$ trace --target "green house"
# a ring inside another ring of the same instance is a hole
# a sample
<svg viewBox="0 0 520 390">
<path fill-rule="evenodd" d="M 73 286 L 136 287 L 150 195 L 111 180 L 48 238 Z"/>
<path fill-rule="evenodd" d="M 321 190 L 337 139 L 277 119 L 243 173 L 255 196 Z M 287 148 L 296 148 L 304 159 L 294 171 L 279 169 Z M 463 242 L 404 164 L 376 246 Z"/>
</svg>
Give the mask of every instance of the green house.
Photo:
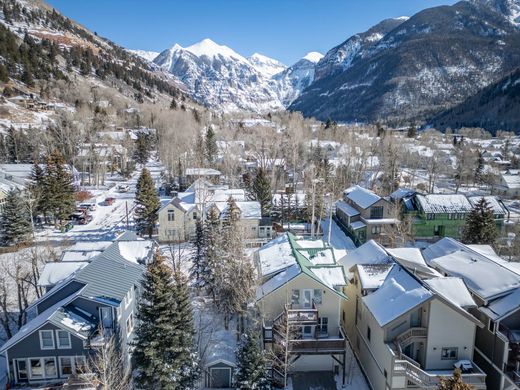
<svg viewBox="0 0 520 390">
<path fill-rule="evenodd" d="M 443 237 L 459 238 L 467 216 L 481 197 L 479 196 L 468 198 L 464 195 L 460 194 L 427 194 L 425 195 L 413 192 L 409 192 L 399 199 L 394 198 L 402 203 L 403 211 L 403 215 L 413 216 L 413 222 L 415 239 L 432 240 L 436 240 Z M 498 198 L 491 196 L 484 196 L 493 211 L 497 226 L 501 228 L 507 212 L 506 208 Z"/>
</svg>

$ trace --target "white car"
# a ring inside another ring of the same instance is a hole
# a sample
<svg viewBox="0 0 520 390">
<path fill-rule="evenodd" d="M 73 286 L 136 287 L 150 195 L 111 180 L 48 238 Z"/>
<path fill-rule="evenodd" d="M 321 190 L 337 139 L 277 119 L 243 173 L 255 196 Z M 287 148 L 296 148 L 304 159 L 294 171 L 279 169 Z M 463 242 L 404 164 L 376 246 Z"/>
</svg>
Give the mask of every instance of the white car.
<svg viewBox="0 0 520 390">
<path fill-rule="evenodd" d="M 130 188 L 128 185 L 124 184 L 119 184 L 116 188 L 117 192 L 124 193 L 128 192 Z"/>
</svg>

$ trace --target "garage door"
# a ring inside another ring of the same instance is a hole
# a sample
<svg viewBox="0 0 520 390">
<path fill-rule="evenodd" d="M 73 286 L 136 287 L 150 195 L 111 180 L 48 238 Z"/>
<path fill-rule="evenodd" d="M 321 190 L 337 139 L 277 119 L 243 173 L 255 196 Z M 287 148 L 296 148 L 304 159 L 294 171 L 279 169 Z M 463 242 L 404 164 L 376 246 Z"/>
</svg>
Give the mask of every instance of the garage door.
<svg viewBox="0 0 520 390">
<path fill-rule="evenodd" d="M 211 368 L 210 373 L 211 371 L 211 388 L 230 388 L 231 386 L 230 380 L 231 374 L 231 368 Z"/>
</svg>

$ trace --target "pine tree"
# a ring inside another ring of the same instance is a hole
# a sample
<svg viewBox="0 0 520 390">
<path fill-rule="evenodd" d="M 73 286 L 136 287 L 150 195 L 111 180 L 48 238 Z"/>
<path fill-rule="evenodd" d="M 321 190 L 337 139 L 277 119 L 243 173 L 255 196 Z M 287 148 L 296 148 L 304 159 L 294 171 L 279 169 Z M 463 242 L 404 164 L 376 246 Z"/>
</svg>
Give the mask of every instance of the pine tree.
<svg viewBox="0 0 520 390">
<path fill-rule="evenodd" d="M 498 232 L 495 224 L 493 211 L 488 202 L 483 198 L 481 198 L 468 215 L 462 230 L 461 241 L 466 244 L 487 244 L 489 245 L 494 244 L 498 236 Z"/>
<path fill-rule="evenodd" d="M 455 369 L 452 377 L 448 378 L 441 378 L 439 383 L 438 390 L 473 390 L 474 387 L 468 384 L 464 383 L 462 377 L 460 369 Z"/>
<path fill-rule="evenodd" d="M 222 264 L 219 258 L 220 252 L 219 248 L 221 241 L 221 233 L 219 215 L 216 207 L 211 207 L 208 212 L 206 221 L 204 225 L 204 255 L 205 266 L 202 270 L 201 268 L 200 279 L 201 284 L 205 286 L 207 293 L 215 299 L 217 289 L 215 276 Z"/>
<path fill-rule="evenodd" d="M 410 138 L 415 138 L 417 132 L 415 123 L 411 123 L 407 131 L 407 137 Z"/>
<path fill-rule="evenodd" d="M 32 227 L 28 210 L 19 193 L 15 190 L 11 190 L 7 194 L 2 214 L 0 216 L 0 238 L 3 246 L 12 246 L 26 241 L 32 232 Z"/>
<path fill-rule="evenodd" d="M 196 233 L 195 238 L 193 242 L 195 248 L 193 256 L 192 265 L 190 271 L 190 276 L 194 283 L 197 289 L 200 290 L 205 284 L 202 276 L 206 268 L 204 252 L 205 252 L 205 247 L 204 226 L 202 221 L 199 218 L 196 222 Z"/>
<path fill-rule="evenodd" d="M 270 214 L 272 203 L 272 197 L 271 186 L 269 178 L 265 170 L 261 168 L 257 171 L 252 187 L 253 192 L 257 201 L 260 202 L 261 208 L 262 216 L 269 216 Z"/>
<path fill-rule="evenodd" d="M 5 83 L 9 81 L 9 76 L 8 71 L 5 65 L 4 64 L 0 64 L 0 82 L 1 82 Z"/>
<path fill-rule="evenodd" d="M 66 166 L 65 161 L 62 156 L 58 151 L 53 151 L 46 159 L 46 167 L 43 179 L 43 185 L 42 198 L 40 204 L 44 213 L 51 215 L 54 219 L 55 224 L 62 224 L 75 209 L 74 192 L 72 181 L 72 177 Z"/>
<path fill-rule="evenodd" d="M 151 144 L 150 140 L 148 135 L 142 133 L 138 135 L 135 145 L 134 157 L 137 162 L 144 165 L 148 160 L 150 156 Z"/>
<path fill-rule="evenodd" d="M 481 183 L 484 175 L 484 169 L 485 161 L 483 153 L 480 149 L 477 152 L 477 165 L 475 169 L 475 178 L 474 176 L 475 183 Z"/>
<path fill-rule="evenodd" d="M 266 375 L 266 360 L 263 352 L 259 345 L 259 339 L 250 334 L 244 334 L 238 349 L 236 352 L 237 367 L 235 371 L 235 380 L 237 389 L 252 390 L 266 390 L 270 389 L 270 385 Z"/>
<path fill-rule="evenodd" d="M 142 234 L 147 234 L 151 239 L 158 217 L 157 212 L 160 207 L 160 202 L 153 179 L 149 171 L 145 167 L 141 173 L 136 186 L 136 204 L 135 219 L 138 231 Z"/>
<path fill-rule="evenodd" d="M 194 330 L 192 313 L 187 284 L 179 270 L 173 273 L 162 255 L 157 253 L 153 262 L 148 267 L 142 284 L 143 290 L 137 315 L 138 321 L 133 355 L 136 372 L 136 382 L 140 388 L 170 390 L 192 389 L 198 373 L 197 357 L 194 352 L 193 343 Z"/>
<path fill-rule="evenodd" d="M 210 166 L 215 163 L 217 155 L 218 149 L 217 147 L 215 134 L 211 126 L 209 126 L 206 132 L 205 137 L 205 156 L 206 160 Z"/>
</svg>

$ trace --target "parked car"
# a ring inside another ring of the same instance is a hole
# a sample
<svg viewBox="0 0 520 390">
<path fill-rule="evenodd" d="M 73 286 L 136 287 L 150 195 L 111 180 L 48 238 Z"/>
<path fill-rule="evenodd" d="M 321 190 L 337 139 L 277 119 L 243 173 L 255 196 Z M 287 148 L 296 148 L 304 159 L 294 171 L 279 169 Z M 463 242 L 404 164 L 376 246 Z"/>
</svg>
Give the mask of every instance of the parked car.
<svg viewBox="0 0 520 390">
<path fill-rule="evenodd" d="M 87 202 L 79 204 L 79 207 L 83 208 L 87 208 L 90 211 L 95 211 L 96 209 L 96 203 L 94 202 Z"/>
<path fill-rule="evenodd" d="M 81 225 L 85 225 L 91 222 L 93 218 L 90 214 L 87 214 L 87 215 L 79 219 L 78 222 Z"/>
<path fill-rule="evenodd" d="M 124 193 L 128 192 L 130 188 L 128 185 L 124 184 L 118 184 L 116 188 L 117 192 Z"/>
<path fill-rule="evenodd" d="M 105 198 L 104 204 L 108 206 L 113 205 L 115 201 L 115 198 L 113 197 L 109 197 Z"/>
</svg>

